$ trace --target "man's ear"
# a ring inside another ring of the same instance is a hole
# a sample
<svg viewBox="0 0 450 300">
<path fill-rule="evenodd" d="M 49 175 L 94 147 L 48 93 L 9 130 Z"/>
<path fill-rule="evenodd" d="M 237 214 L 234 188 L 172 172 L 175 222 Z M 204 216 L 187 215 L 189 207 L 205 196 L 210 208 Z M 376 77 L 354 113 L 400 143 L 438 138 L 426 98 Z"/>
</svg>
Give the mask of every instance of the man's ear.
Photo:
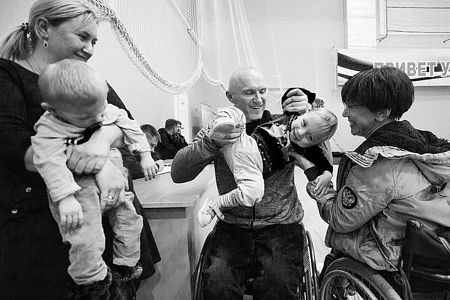
<svg viewBox="0 0 450 300">
<path fill-rule="evenodd" d="M 55 110 L 54 109 L 51 105 L 46 102 L 42 102 L 41 105 L 42 108 L 52 114 L 55 114 Z"/>
<path fill-rule="evenodd" d="M 49 23 L 47 19 L 43 17 L 42 17 L 38 19 L 36 28 L 36 32 L 40 39 L 41 38 L 43 40 L 48 40 L 48 33 Z"/>
<path fill-rule="evenodd" d="M 226 96 L 230 102 L 234 104 L 234 100 L 233 99 L 232 94 L 227 91 L 226 92 Z"/>
<path fill-rule="evenodd" d="M 380 122 L 384 121 L 384 120 L 388 119 L 391 112 L 391 109 L 384 109 L 382 110 L 381 110 L 376 113 L 376 117 L 375 119 Z"/>
</svg>

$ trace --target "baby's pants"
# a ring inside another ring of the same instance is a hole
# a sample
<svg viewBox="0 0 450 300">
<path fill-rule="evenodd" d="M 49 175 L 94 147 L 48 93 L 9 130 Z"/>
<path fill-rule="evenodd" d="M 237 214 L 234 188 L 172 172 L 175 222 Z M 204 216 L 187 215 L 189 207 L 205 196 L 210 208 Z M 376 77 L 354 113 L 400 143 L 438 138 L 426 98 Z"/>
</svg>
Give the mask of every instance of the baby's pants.
<svg viewBox="0 0 450 300">
<path fill-rule="evenodd" d="M 227 144 L 222 147 L 222 152 L 227 163 L 233 175 L 239 191 L 235 193 L 238 202 L 246 206 L 252 206 L 257 202 L 261 201 L 264 194 L 263 161 L 256 142 L 254 138 L 248 135 L 244 131 L 238 139 L 233 143 Z M 212 126 L 217 126 L 222 122 L 232 123 L 236 126 L 240 126 L 245 127 L 246 118 L 240 110 L 234 107 L 228 107 L 219 112 L 217 117 Z"/>
<path fill-rule="evenodd" d="M 68 272 L 76 284 L 81 285 L 85 285 L 94 282 L 103 280 L 107 273 L 107 267 L 101 256 L 105 248 L 105 238 L 102 226 L 102 214 L 100 210 L 100 193 L 93 175 L 81 176 L 77 181 L 81 188 L 81 190 L 75 194 L 75 198 L 80 202 L 84 216 L 84 225 L 76 230 L 71 232 L 64 232 L 63 228 L 59 226 L 63 241 L 71 244 L 69 255 L 70 263 Z M 134 197 L 133 193 L 126 192 L 126 201 L 118 207 L 109 210 L 103 213 L 108 217 L 112 229 L 115 235 L 113 243 L 113 263 L 117 265 L 130 266 L 135 266 L 140 258 L 140 236 L 143 224 L 142 217 L 136 213 L 135 209 L 132 202 Z M 59 225 L 60 222 L 58 203 L 54 203 L 50 200 L 50 206 L 53 216 Z"/>
</svg>

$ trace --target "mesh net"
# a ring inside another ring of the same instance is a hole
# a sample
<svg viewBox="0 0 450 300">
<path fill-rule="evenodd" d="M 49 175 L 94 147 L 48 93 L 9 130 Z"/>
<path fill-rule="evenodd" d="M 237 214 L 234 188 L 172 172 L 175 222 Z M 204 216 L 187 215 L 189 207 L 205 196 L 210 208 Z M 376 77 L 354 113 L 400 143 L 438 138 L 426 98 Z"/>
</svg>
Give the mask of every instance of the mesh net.
<svg viewBox="0 0 450 300">
<path fill-rule="evenodd" d="M 90 4 L 94 5 L 99 11 L 102 21 L 109 22 L 125 52 L 136 67 L 143 75 L 159 88 L 169 93 L 178 94 L 183 93 L 190 89 L 202 74 L 209 84 L 219 85 L 225 90 L 225 83 L 232 71 L 241 66 L 251 66 L 260 71 L 260 67 L 248 24 L 245 10 L 242 0 L 223 0 L 219 1 L 203 0 L 135 0 L 131 1 L 113 0 L 87 0 Z M 228 59 L 221 59 L 224 55 Z"/>
</svg>

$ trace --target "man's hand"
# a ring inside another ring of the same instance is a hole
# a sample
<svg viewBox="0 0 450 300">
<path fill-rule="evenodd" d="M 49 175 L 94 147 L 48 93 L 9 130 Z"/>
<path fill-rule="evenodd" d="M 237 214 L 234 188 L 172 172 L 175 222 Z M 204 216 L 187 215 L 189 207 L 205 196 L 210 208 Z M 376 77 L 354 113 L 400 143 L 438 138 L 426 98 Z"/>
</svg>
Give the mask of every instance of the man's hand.
<svg viewBox="0 0 450 300">
<path fill-rule="evenodd" d="M 128 190 L 128 183 L 127 179 L 119 168 L 114 165 L 108 158 L 102 169 L 95 175 L 96 181 L 100 191 L 100 200 L 101 208 L 102 212 L 109 209 L 117 206 L 124 202 L 125 200 L 124 196 L 125 190 Z"/>
<path fill-rule="evenodd" d="M 283 112 L 288 112 L 302 114 L 311 109 L 311 104 L 308 103 L 308 99 L 306 95 L 299 89 L 292 89 L 287 95 L 288 98 L 282 103 Z"/>
<path fill-rule="evenodd" d="M 80 204 L 73 195 L 71 195 L 66 197 L 58 202 L 58 206 L 60 215 L 60 224 L 66 232 L 72 231 L 82 226 L 84 222 L 84 218 L 81 206 Z"/>
<path fill-rule="evenodd" d="M 140 164 L 142 168 L 144 174 L 145 180 L 149 180 L 155 178 L 155 177 L 158 172 L 158 167 L 154 161 L 152 157 L 150 152 L 144 152 L 140 153 Z"/>
</svg>

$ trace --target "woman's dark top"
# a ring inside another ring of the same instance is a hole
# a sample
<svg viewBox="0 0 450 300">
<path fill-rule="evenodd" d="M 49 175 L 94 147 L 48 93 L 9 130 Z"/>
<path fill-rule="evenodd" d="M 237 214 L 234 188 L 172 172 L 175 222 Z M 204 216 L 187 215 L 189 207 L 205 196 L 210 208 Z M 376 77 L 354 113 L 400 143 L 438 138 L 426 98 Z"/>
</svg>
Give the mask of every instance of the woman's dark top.
<svg viewBox="0 0 450 300">
<path fill-rule="evenodd" d="M 35 134 L 33 127 L 44 111 L 41 107 L 41 97 L 38 86 L 38 75 L 9 60 L 0 59 L 0 299 L 66 299 L 66 290 L 73 282 L 67 273 L 69 245 L 63 243 L 56 223 L 49 210 L 46 187 L 38 172 L 30 172 L 25 169 L 24 156 L 31 143 L 30 137 Z M 144 228 L 141 238 L 141 263 L 144 267 L 145 276 L 150 276 L 154 271 L 153 264 L 161 260 L 147 221 Z M 104 222 L 107 242 L 104 259 L 107 263 L 111 261 L 111 231 L 108 224 Z M 112 88 L 109 89 L 108 102 L 124 109 L 124 105 Z M 143 209 L 136 197 L 135 204 L 137 212 L 142 215 Z"/>
</svg>

